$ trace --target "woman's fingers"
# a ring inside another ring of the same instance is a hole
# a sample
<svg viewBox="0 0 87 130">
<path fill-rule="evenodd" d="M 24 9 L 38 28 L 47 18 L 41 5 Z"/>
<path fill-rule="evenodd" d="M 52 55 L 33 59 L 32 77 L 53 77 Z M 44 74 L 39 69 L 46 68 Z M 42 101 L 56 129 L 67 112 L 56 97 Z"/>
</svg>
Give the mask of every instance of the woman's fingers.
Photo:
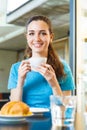
<svg viewBox="0 0 87 130">
<path fill-rule="evenodd" d="M 36 68 L 39 73 L 40 73 L 45 77 L 47 81 L 53 80 L 54 76 L 55 78 L 55 73 L 51 65 L 47 64 L 42 64 Z"/>
<path fill-rule="evenodd" d="M 31 70 L 31 67 L 29 61 L 22 61 L 19 67 L 18 74 L 19 72 L 19 76 L 24 77 L 27 75 L 25 74 Z"/>
<path fill-rule="evenodd" d="M 43 72 L 41 73 L 45 74 L 49 72 L 52 72 L 50 73 L 54 72 L 54 70 L 51 65 L 47 64 L 41 64 L 40 67 L 39 65 L 37 69 L 41 71 L 39 72 Z"/>
</svg>

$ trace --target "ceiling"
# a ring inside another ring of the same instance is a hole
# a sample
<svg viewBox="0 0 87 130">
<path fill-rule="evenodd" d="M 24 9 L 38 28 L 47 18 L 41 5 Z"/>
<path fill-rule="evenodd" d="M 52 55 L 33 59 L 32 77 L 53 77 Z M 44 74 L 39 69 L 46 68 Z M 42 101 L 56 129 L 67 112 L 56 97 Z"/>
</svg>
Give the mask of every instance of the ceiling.
<svg viewBox="0 0 87 130">
<path fill-rule="evenodd" d="M 45 15 L 49 17 L 52 23 L 53 27 L 53 29 L 55 36 L 54 40 L 67 36 L 68 36 L 69 30 L 69 0 L 37 0 L 39 1 L 33 0 L 29 0 L 28 2 L 23 5 L 19 8 L 14 11 L 9 13 L 6 18 L 7 18 L 7 24 L 3 25 L 0 25 L 0 49 L 13 50 L 15 51 L 20 50 L 25 48 L 26 44 L 26 40 L 24 35 L 25 29 L 25 24 L 27 20 L 29 17 L 34 15 L 39 14 Z"/>
</svg>

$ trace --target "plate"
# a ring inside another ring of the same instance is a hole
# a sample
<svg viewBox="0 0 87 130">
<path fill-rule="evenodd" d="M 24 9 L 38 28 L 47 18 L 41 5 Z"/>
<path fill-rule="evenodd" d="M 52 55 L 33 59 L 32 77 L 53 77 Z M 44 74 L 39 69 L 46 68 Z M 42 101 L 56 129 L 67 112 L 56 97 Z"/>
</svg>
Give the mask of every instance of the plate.
<svg viewBox="0 0 87 130">
<path fill-rule="evenodd" d="M 34 115 L 32 113 L 31 115 L 23 116 L 14 115 L 16 116 L 3 115 L 0 115 L 0 123 L 4 123 L 2 122 L 7 123 L 15 123 L 13 124 L 17 123 L 16 124 L 21 122 L 25 122 L 26 120 L 26 118 L 28 118 Z"/>
<path fill-rule="evenodd" d="M 47 108 L 32 108 L 34 107 L 30 108 L 30 111 L 34 113 L 45 113 L 51 111 Z"/>
<path fill-rule="evenodd" d="M 0 113 L 0 118 L 9 118 L 7 119 L 11 118 L 9 119 L 13 118 L 11 119 L 15 118 L 13 119 L 18 119 L 30 117 L 34 114 L 25 115 L 21 116 L 23 115 L 1 115 Z"/>
</svg>

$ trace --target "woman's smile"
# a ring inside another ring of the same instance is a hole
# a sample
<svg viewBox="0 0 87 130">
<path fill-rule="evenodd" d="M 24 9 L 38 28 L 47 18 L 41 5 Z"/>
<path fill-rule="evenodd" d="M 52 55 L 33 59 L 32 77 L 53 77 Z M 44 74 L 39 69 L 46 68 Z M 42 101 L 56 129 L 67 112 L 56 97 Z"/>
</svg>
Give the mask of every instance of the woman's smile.
<svg viewBox="0 0 87 130">
<path fill-rule="evenodd" d="M 43 43 L 34 43 L 34 45 L 33 43 L 34 47 L 38 48 L 42 47 Z"/>
</svg>

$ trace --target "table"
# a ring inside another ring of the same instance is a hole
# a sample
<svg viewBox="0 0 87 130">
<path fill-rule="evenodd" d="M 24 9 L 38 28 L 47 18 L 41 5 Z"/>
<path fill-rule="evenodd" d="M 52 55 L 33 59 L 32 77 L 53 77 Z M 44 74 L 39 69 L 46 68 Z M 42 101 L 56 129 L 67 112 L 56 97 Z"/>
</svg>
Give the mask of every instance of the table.
<svg viewBox="0 0 87 130">
<path fill-rule="evenodd" d="M 85 130 L 83 129 L 82 128 L 80 125 L 82 124 L 78 124 L 79 128 L 78 126 L 77 129 L 71 127 L 65 128 L 59 129 L 61 128 L 55 127 L 52 126 L 51 118 L 51 114 L 50 113 L 46 115 L 35 115 L 29 118 L 28 118 L 24 121 L 17 123 L 13 124 L 15 123 L 5 123 L 7 122 L 0 123 L 0 130 Z M 75 122 L 78 123 L 82 123 L 80 122 Z"/>
<path fill-rule="evenodd" d="M 51 125 L 52 127 L 51 123 L 51 119 L 50 116 L 36 115 L 34 116 L 33 116 L 29 118 L 27 118 L 27 120 L 17 123 L 13 124 L 15 123 L 5 122 L 0 123 L 0 130 L 51 130 Z"/>
</svg>

